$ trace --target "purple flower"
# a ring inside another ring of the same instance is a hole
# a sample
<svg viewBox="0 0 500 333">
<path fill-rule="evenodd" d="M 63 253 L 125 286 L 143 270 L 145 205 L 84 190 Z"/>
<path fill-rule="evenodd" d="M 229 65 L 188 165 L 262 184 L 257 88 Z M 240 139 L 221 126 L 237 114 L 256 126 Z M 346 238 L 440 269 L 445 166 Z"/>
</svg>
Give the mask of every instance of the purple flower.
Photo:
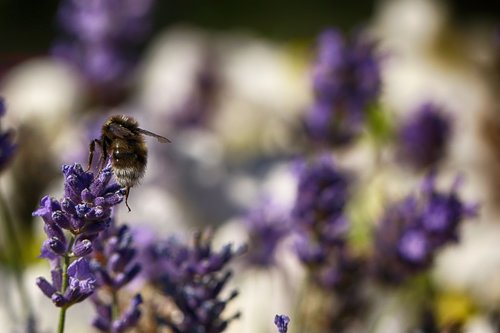
<svg viewBox="0 0 500 333">
<path fill-rule="evenodd" d="M 3 131 L 0 128 L 0 172 L 4 170 L 9 164 L 12 159 L 17 148 L 13 141 L 14 134 L 13 130 L 9 130 Z M 4 116 L 6 112 L 6 108 L 5 101 L 1 96 L 0 99 L 0 117 Z"/>
<path fill-rule="evenodd" d="M 349 199 L 350 181 L 346 172 L 337 168 L 328 156 L 321 156 L 308 164 L 304 163 L 298 169 L 298 188 L 295 206 L 292 212 L 292 217 L 297 240 L 296 249 L 298 257 L 306 267 L 312 283 L 316 285 L 313 289 L 336 301 L 336 308 L 326 307 L 318 315 L 322 331 L 342 332 L 352 324 L 352 318 L 360 315 L 366 308 L 366 301 L 360 287 L 365 277 L 365 263 L 363 258 L 354 255 L 349 246 L 347 235 L 350 225 L 345 213 L 345 207 Z"/>
<path fill-rule="evenodd" d="M 93 300 L 99 315 L 94 319 L 93 324 L 94 327 L 104 332 L 120 333 L 126 331 L 126 330 L 136 326 L 139 321 L 141 314 L 139 306 L 141 305 L 143 301 L 141 296 L 137 293 L 132 299 L 127 310 L 117 319 L 113 320 L 112 315 L 112 306 L 99 300 Z"/>
<path fill-rule="evenodd" d="M 442 112 L 440 108 L 433 104 L 428 103 L 421 106 L 401 127 L 399 131 L 399 154 L 404 162 L 416 169 L 421 169 L 433 166 L 443 158 L 450 135 L 451 126 L 450 121 Z"/>
<path fill-rule="evenodd" d="M 58 307 L 68 307 L 84 300 L 94 292 L 96 280 L 90 269 L 87 259 L 83 258 L 79 258 L 72 263 L 67 267 L 68 283 L 66 290 L 62 292 L 62 279 L 63 281 L 62 271 L 60 268 L 52 270 L 52 283 L 49 283 L 45 278 L 41 277 L 37 278 L 36 283 L 44 294 L 53 301 L 54 304 Z"/>
<path fill-rule="evenodd" d="M 288 329 L 288 325 L 290 321 L 290 319 L 288 316 L 284 315 L 276 315 L 274 321 L 275 325 L 277 326 L 278 330 L 279 333 L 287 333 Z"/>
<path fill-rule="evenodd" d="M 40 207 L 34 212 L 32 216 L 41 216 L 44 222 L 44 230 L 48 238 L 42 245 L 40 257 L 49 260 L 51 266 L 52 284 L 48 283 L 44 278 L 38 278 L 37 283 L 44 293 L 59 307 L 67 307 L 82 300 L 90 295 L 94 290 L 96 280 L 89 267 L 87 260 L 82 258 L 92 252 L 94 243 L 100 232 L 104 231 L 110 224 L 111 208 L 123 200 L 123 190 L 116 184 L 111 182 L 112 173 L 108 165 L 95 179 L 93 173 L 84 171 L 79 164 L 63 165 L 64 183 L 64 196 L 60 201 L 47 195 L 42 199 Z M 64 278 L 66 268 L 68 277 Z"/>
<path fill-rule="evenodd" d="M 138 49 L 152 28 L 151 19 L 153 0 L 65 0 L 61 2 L 58 14 L 58 23 L 63 33 L 60 39 L 56 43 L 53 49 L 53 54 L 71 64 L 78 69 L 87 81 L 96 88 L 119 88 L 132 70 L 137 58 Z"/>
<path fill-rule="evenodd" d="M 93 172 L 85 172 L 79 164 L 63 165 L 64 183 L 64 197 L 60 200 L 47 196 L 42 198 L 40 207 L 32 215 L 39 216 L 45 221 L 44 229 L 49 238 L 57 237 L 60 242 L 66 242 L 62 229 L 66 230 L 77 237 L 73 247 L 80 246 L 82 241 L 86 239 L 93 241 L 98 233 L 106 229 L 111 221 L 111 208 L 123 200 L 124 190 L 117 184 L 112 181 L 112 172 L 109 165 L 94 179 Z"/>
<path fill-rule="evenodd" d="M 302 164 L 299 168 L 297 197 L 292 213 L 292 217 L 297 235 L 296 249 L 299 259 L 308 266 L 315 281 L 321 286 L 328 289 L 339 288 L 349 283 L 360 268 L 358 260 L 352 256 L 346 245 L 346 237 L 349 227 L 349 223 L 344 213 L 344 209 L 349 196 L 349 182 L 347 174 L 335 167 L 331 159 L 325 155 L 307 164 Z"/>
<path fill-rule="evenodd" d="M 100 287 L 105 287 L 110 290 L 116 291 L 132 280 L 140 271 L 140 264 L 134 261 L 136 250 L 133 243 L 133 238 L 128 226 L 124 225 L 118 227 L 112 224 L 110 228 L 101 233 L 95 242 L 95 250 L 93 253 L 92 265 L 99 282 Z"/>
<path fill-rule="evenodd" d="M 96 240 L 91 263 L 92 270 L 96 276 L 97 284 L 98 288 L 109 295 L 108 299 L 116 298 L 119 291 L 139 274 L 141 267 L 139 263 L 135 260 L 136 250 L 133 243 L 133 238 L 128 226 L 124 225 L 118 227 L 112 223 L 109 229 L 102 232 Z M 122 313 L 116 318 L 112 318 L 112 304 L 100 295 L 96 294 L 91 298 L 97 310 L 97 316 L 93 322 L 94 326 L 104 332 L 122 332 L 136 325 L 140 318 L 141 313 L 139 307 L 142 302 L 141 295 L 135 295 L 131 302 L 128 310 Z"/>
<path fill-rule="evenodd" d="M 420 230 L 410 230 L 405 231 L 402 235 L 398 245 L 398 253 L 409 262 L 418 263 L 427 261 L 430 254 L 430 245 L 429 247 L 427 236 L 424 231 Z"/>
<path fill-rule="evenodd" d="M 222 314 L 227 304 L 239 294 L 236 290 L 231 291 L 227 297 L 222 297 L 220 294 L 233 274 L 226 267 L 229 262 L 244 251 L 244 246 L 234 250 L 231 245 L 227 245 L 217 252 L 213 251 L 211 245 L 211 235 L 196 233 L 192 245 L 185 244 L 174 238 L 155 243 L 148 249 L 150 260 L 147 264 L 157 268 L 156 278 L 150 281 L 154 285 L 162 292 L 173 300 L 178 309 L 182 312 L 183 318 L 179 321 L 175 321 L 170 318 L 160 318 L 160 323 L 170 327 L 174 332 L 185 333 L 195 332 L 216 333 L 224 331 L 230 322 L 240 316 L 239 312 L 228 318 L 222 318 Z"/>
<path fill-rule="evenodd" d="M 458 241 L 458 228 L 463 220 L 476 215 L 477 209 L 476 205 L 469 205 L 462 202 L 456 193 L 457 185 L 453 186 L 449 192 L 440 192 L 435 187 L 433 174 L 425 179 L 422 189 L 418 195 L 411 195 L 402 201 L 391 206 L 386 212 L 375 233 L 374 271 L 379 279 L 386 282 L 399 283 L 404 281 L 413 274 L 419 273 L 430 267 L 438 250 L 449 243 Z"/>
<path fill-rule="evenodd" d="M 269 200 L 265 200 L 257 207 L 248 213 L 244 221 L 248 234 L 249 241 L 248 248 L 248 252 L 245 256 L 246 261 L 252 266 L 261 267 L 268 267 L 275 264 L 275 250 L 279 243 L 290 231 L 290 218 L 289 213 L 285 210 L 272 204 Z"/>
<path fill-rule="evenodd" d="M 306 227 L 317 225 L 329 230 L 328 234 L 330 239 L 343 235 L 343 226 L 338 226 L 344 222 L 339 218 L 343 215 L 343 210 L 348 198 L 348 179 L 346 174 L 335 167 L 331 158 L 325 155 L 318 158 L 309 164 L 305 163 L 298 166 L 298 181 L 297 198 L 293 209 L 292 216 L 298 225 Z M 340 228 L 330 228 L 331 225 L 336 226 Z"/>
<path fill-rule="evenodd" d="M 362 127 L 365 112 L 370 105 L 376 101 L 381 89 L 380 67 L 378 58 L 375 53 L 375 43 L 358 34 L 352 40 L 346 41 L 336 29 L 327 29 L 318 37 L 318 51 L 312 74 L 313 88 L 315 99 L 311 108 L 305 120 L 308 133 L 314 140 L 323 144 L 336 145 L 348 143 L 359 133 Z"/>
</svg>

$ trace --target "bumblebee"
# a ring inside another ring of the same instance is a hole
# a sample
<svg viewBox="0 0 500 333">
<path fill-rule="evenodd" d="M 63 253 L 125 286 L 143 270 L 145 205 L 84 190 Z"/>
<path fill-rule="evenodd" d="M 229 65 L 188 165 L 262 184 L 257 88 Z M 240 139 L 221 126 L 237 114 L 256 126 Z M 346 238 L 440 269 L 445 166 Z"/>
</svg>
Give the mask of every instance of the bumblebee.
<svg viewBox="0 0 500 333">
<path fill-rule="evenodd" d="M 89 146 L 89 153 L 87 171 L 91 169 L 96 144 L 100 146 L 102 152 L 98 174 L 102 171 L 108 160 L 111 159 L 111 165 L 112 171 L 118 183 L 126 189 L 125 198 L 125 202 L 129 212 L 131 210 L 128 204 L 128 199 L 131 187 L 135 186 L 144 175 L 147 163 L 147 149 L 144 138 L 144 134 L 155 138 L 163 144 L 171 141 L 164 137 L 138 127 L 138 123 L 134 118 L 123 115 L 113 115 L 103 124 L 100 139 L 96 139 L 92 140 Z"/>
</svg>

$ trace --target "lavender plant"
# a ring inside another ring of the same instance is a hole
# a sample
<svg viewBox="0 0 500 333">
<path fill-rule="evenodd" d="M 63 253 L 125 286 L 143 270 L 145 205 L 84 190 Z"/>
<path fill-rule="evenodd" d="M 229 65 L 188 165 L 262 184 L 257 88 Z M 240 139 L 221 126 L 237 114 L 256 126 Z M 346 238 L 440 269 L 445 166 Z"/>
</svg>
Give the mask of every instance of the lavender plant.
<svg viewBox="0 0 500 333">
<path fill-rule="evenodd" d="M 336 167 L 328 156 L 324 155 L 308 164 L 304 164 L 299 168 L 297 198 L 292 214 L 297 235 L 297 244 L 296 249 L 298 257 L 306 267 L 314 284 L 309 286 L 309 291 L 317 290 L 316 295 L 325 303 L 313 317 L 318 318 L 311 323 L 306 322 L 308 315 L 303 315 L 305 330 L 309 330 L 322 332 L 333 331 L 340 332 L 348 326 L 352 318 L 363 310 L 363 301 L 360 295 L 364 266 L 364 262 L 352 254 L 347 239 L 347 233 L 349 229 L 349 223 L 344 210 L 350 195 L 348 175 Z M 310 311 L 309 305 L 305 304 L 303 309 L 305 313 Z"/>
<path fill-rule="evenodd" d="M 0 172 L 4 170 L 8 165 L 12 159 L 15 153 L 17 146 L 14 142 L 14 133 L 12 129 L 0 131 Z M 6 112 L 6 106 L 4 98 L 0 97 L 0 117 L 4 116 Z"/>
<path fill-rule="evenodd" d="M 83 77 L 96 92 L 103 90 L 108 92 L 122 89 L 134 67 L 137 60 L 139 47 L 144 41 L 152 27 L 151 19 L 154 0 L 127 0 L 123 1 L 113 0 L 65 0 L 61 2 L 57 19 L 62 33 L 60 39 L 56 42 L 52 52 L 55 56 L 64 60 L 77 69 Z"/>
<path fill-rule="evenodd" d="M 399 131 L 399 155 L 406 164 L 418 170 L 433 167 L 444 157 L 447 143 L 450 137 L 451 126 L 449 118 L 444 115 L 442 109 L 431 103 L 426 103 L 419 108 L 401 127 Z"/>
<path fill-rule="evenodd" d="M 173 332 L 180 333 L 198 332 L 203 333 L 216 333 L 223 332 L 229 323 L 240 316 L 239 311 L 226 319 L 222 317 L 225 306 L 239 294 L 236 290 L 231 291 L 228 297 L 222 297 L 221 293 L 232 275 L 231 271 L 226 268 L 229 262 L 244 251 L 245 247 L 234 249 L 231 244 L 224 246 L 219 252 L 213 251 L 211 244 L 211 236 L 206 233 L 195 233 L 193 245 L 184 244 L 175 238 L 170 238 L 164 241 L 154 243 L 146 249 L 146 254 L 149 259 L 148 264 L 156 267 L 155 273 L 148 278 L 164 295 L 168 296 L 181 314 L 180 318 L 168 314 L 164 316 L 157 315 L 156 320 L 158 324 L 169 327 Z"/>
<path fill-rule="evenodd" d="M 6 240 L 6 248 L 4 251 L 7 259 L 11 265 L 16 266 L 17 261 L 15 257 L 22 253 L 22 247 L 16 234 L 16 229 L 7 205 L 2 195 L 0 193 L 0 212 L 1 210 L 3 220 L 1 224 L 4 233 L 7 235 Z M 17 149 L 17 145 L 14 142 L 14 132 L 12 129 L 4 130 L 0 127 L 0 173 L 6 169 L 12 160 Z M 6 112 L 6 106 L 5 101 L 0 95 L 0 118 L 4 116 Z"/>
<path fill-rule="evenodd" d="M 6 199 L 0 190 L 0 225 L 1 231 L 4 237 L 1 245 L 0 258 L 8 264 L 16 284 L 22 304 L 22 318 L 27 320 L 24 324 L 26 331 L 30 332 L 34 331 L 35 321 L 33 311 L 25 288 L 23 283 L 24 267 L 25 264 L 23 256 L 25 245 L 22 233 L 19 230 L 18 222 L 12 214 L 11 201 Z M 0 125 L 0 174 L 8 168 L 17 152 L 18 146 L 14 141 L 14 129 L 4 129 Z M 5 116 L 7 110 L 5 99 L 0 96 L 0 119 Z"/>
<path fill-rule="evenodd" d="M 379 280 L 388 283 L 399 284 L 418 273 L 423 272 L 431 266 L 434 258 L 440 249 L 449 244 L 459 241 L 458 231 L 462 221 L 476 215 L 478 206 L 465 203 L 458 197 L 457 191 L 459 182 L 457 180 L 449 192 L 438 191 L 435 186 L 435 175 L 430 175 L 424 181 L 420 193 L 411 195 L 400 202 L 394 204 L 388 208 L 377 229 L 374 236 L 374 242 L 375 246 L 373 259 L 374 271 Z"/>
<path fill-rule="evenodd" d="M 290 318 L 286 315 L 276 315 L 274 321 L 279 333 L 287 333 L 288 329 L 288 325 L 290 321 Z"/>
<path fill-rule="evenodd" d="M 357 35 L 349 41 L 343 38 L 340 32 L 331 28 L 324 31 L 318 38 L 318 51 L 312 74 L 313 90 L 315 98 L 313 104 L 308 113 L 305 120 L 307 130 L 310 137 L 321 144 L 332 146 L 342 145 L 350 142 L 360 133 L 366 113 L 371 105 L 378 99 L 381 88 L 380 67 L 380 60 L 376 53 L 374 42 L 363 36 Z"/>
<path fill-rule="evenodd" d="M 134 295 L 131 300 L 128 309 L 122 311 L 119 298 L 119 292 L 140 273 L 141 265 L 135 260 L 136 250 L 134 246 L 132 233 L 127 225 L 117 226 L 113 220 L 111 226 L 100 234 L 94 242 L 94 250 L 92 254 L 91 264 L 91 268 L 96 278 L 96 282 L 97 292 L 93 294 L 91 298 L 97 310 L 97 315 L 93 322 L 93 326 L 104 332 L 111 332 L 116 333 L 123 332 L 136 325 L 140 318 L 141 313 L 139 306 L 142 302 L 142 298 L 140 294 Z"/>
<path fill-rule="evenodd" d="M 326 288 L 333 288 L 343 280 L 343 271 L 336 268 L 344 261 L 343 254 L 345 247 L 345 239 L 348 228 L 348 221 L 343 211 L 348 199 L 349 183 L 347 175 L 335 167 L 332 160 L 326 156 L 322 156 L 308 165 L 304 164 L 300 165 L 296 203 L 291 214 L 298 239 L 296 249 L 299 259 L 310 268 L 316 282 Z"/>
<path fill-rule="evenodd" d="M 64 332 L 66 310 L 73 305 L 84 300 L 92 294 L 96 288 L 96 276 L 92 271 L 87 256 L 93 251 L 94 245 L 99 233 L 107 229 L 111 222 L 112 207 L 120 203 L 123 199 L 124 192 L 119 185 L 111 181 L 112 177 L 111 169 L 108 165 L 96 178 L 92 172 L 85 172 L 79 164 L 64 165 L 62 169 L 64 176 L 64 197 L 59 200 L 49 196 L 42 198 L 40 206 L 32 215 L 42 217 L 44 224 L 44 230 L 48 238 L 42 245 L 40 257 L 50 262 L 52 282 L 47 281 L 44 277 L 37 278 L 36 283 L 44 294 L 51 299 L 54 305 L 61 308 L 59 321 L 58 332 Z"/>
<path fill-rule="evenodd" d="M 267 268 L 276 264 L 275 252 L 277 247 L 281 240 L 289 234 L 291 224 L 289 212 L 273 203 L 269 199 L 263 201 L 246 215 L 244 222 L 248 235 L 249 242 L 248 245 L 248 251 L 245 257 L 246 262 L 253 267 Z"/>
</svg>

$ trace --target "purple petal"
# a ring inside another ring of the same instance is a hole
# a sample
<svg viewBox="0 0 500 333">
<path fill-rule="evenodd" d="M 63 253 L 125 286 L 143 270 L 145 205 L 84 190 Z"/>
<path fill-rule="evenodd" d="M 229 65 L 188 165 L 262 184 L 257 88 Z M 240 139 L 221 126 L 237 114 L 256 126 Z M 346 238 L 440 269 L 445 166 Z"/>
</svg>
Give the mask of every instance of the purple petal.
<svg viewBox="0 0 500 333">
<path fill-rule="evenodd" d="M 46 279 L 42 277 L 39 277 L 36 279 L 36 283 L 37 285 L 40 289 L 47 297 L 51 298 L 53 294 L 57 291 Z"/>
</svg>

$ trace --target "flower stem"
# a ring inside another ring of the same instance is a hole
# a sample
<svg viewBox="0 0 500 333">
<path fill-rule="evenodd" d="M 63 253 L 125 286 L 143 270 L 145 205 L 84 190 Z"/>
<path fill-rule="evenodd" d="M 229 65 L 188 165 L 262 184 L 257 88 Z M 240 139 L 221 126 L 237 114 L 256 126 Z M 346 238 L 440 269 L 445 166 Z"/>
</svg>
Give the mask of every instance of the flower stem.
<svg viewBox="0 0 500 333">
<path fill-rule="evenodd" d="M 119 305 L 118 294 L 116 290 L 113 290 L 112 293 L 112 320 L 117 320 L 115 319 L 119 318 Z"/>
<path fill-rule="evenodd" d="M 63 333 L 64 331 L 64 327 L 65 323 L 66 313 L 67 307 L 65 306 L 63 306 L 60 311 L 58 328 L 57 333 Z"/>
<path fill-rule="evenodd" d="M 67 272 L 69 264 L 70 259 L 69 254 L 65 254 L 63 258 L 62 277 L 61 294 L 64 294 L 68 286 L 68 272 Z M 61 307 L 59 319 L 58 329 L 57 333 L 62 333 L 64 332 L 64 328 L 66 315 L 67 306 L 62 306 L 64 307 Z M 70 248 L 71 249 L 75 239 L 73 235 L 72 235 L 69 241 L 68 248 L 68 252 Z"/>
</svg>

